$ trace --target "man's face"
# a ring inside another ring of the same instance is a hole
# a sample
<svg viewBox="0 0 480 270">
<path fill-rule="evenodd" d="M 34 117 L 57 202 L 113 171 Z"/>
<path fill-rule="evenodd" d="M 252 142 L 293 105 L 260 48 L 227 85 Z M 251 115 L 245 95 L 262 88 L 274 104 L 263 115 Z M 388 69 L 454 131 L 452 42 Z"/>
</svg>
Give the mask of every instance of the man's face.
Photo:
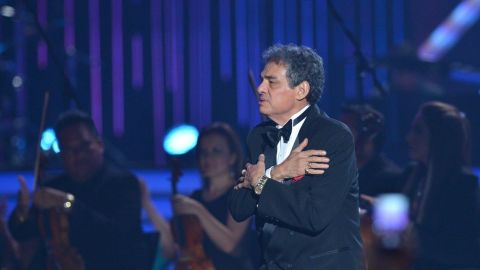
<svg viewBox="0 0 480 270">
<path fill-rule="evenodd" d="M 64 129 L 58 134 L 59 144 L 60 142 L 61 155 L 66 173 L 75 181 L 82 182 L 89 180 L 98 170 L 103 165 L 103 154 L 104 150 L 103 143 L 99 137 L 94 134 L 83 124 L 75 124 Z"/>
<path fill-rule="evenodd" d="M 259 109 L 261 113 L 278 123 L 286 122 L 296 111 L 295 105 L 296 97 L 294 88 L 290 88 L 286 75 L 287 70 L 285 65 L 268 62 L 261 73 L 262 81 L 257 90 L 259 94 Z"/>
</svg>

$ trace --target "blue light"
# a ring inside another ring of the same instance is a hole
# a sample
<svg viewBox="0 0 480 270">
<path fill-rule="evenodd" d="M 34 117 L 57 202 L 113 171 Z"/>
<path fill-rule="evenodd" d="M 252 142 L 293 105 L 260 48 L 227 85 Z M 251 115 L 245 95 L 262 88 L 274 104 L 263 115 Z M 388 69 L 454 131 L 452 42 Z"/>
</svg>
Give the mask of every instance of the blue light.
<svg viewBox="0 0 480 270">
<path fill-rule="evenodd" d="M 194 127 L 190 125 L 181 125 L 171 129 L 167 134 L 164 140 L 163 147 L 166 152 L 171 155 L 181 155 L 186 153 L 195 147 L 196 145 L 199 134 L 198 130 Z"/>
<path fill-rule="evenodd" d="M 59 153 L 59 149 L 58 142 L 56 138 L 54 130 L 51 128 L 47 128 L 42 134 L 42 136 L 40 144 L 42 150 L 47 151 L 51 150 L 52 149 L 55 153 Z"/>
</svg>

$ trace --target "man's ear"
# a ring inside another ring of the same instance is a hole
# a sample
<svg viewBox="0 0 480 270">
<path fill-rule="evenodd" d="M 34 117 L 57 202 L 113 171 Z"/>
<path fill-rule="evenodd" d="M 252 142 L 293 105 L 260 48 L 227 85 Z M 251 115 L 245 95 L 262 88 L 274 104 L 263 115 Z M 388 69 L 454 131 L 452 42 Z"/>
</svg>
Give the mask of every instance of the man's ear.
<svg viewBox="0 0 480 270">
<path fill-rule="evenodd" d="M 306 81 L 304 81 L 295 87 L 296 95 L 296 99 L 300 101 L 301 100 L 305 99 L 308 95 L 310 91 L 310 86 L 308 82 Z"/>
</svg>

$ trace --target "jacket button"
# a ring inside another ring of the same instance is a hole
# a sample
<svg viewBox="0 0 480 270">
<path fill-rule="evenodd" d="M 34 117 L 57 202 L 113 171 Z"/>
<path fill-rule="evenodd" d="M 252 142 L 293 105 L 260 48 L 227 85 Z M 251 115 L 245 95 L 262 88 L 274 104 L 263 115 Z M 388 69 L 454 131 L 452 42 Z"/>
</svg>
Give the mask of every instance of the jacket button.
<svg viewBox="0 0 480 270">
<path fill-rule="evenodd" d="M 293 236 L 294 234 L 294 232 L 293 231 L 289 231 L 289 235 Z"/>
<path fill-rule="evenodd" d="M 287 266 L 286 264 L 287 268 L 292 268 L 294 266 L 291 264 L 287 264 Z"/>
</svg>

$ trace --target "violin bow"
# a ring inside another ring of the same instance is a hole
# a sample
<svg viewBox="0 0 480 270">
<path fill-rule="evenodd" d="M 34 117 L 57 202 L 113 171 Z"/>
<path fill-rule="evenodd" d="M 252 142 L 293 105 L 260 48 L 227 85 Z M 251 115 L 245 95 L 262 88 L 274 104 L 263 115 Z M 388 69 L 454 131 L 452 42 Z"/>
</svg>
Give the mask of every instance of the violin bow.
<svg viewBox="0 0 480 270">
<path fill-rule="evenodd" d="M 43 131 L 45 127 L 45 123 L 48 106 L 49 102 L 50 92 L 47 90 L 44 95 L 44 100 L 42 110 L 41 120 L 40 123 L 38 141 L 36 147 L 37 147 L 34 168 L 34 176 L 33 189 L 34 191 L 39 184 L 40 165 L 41 161 L 41 142 Z"/>
</svg>

